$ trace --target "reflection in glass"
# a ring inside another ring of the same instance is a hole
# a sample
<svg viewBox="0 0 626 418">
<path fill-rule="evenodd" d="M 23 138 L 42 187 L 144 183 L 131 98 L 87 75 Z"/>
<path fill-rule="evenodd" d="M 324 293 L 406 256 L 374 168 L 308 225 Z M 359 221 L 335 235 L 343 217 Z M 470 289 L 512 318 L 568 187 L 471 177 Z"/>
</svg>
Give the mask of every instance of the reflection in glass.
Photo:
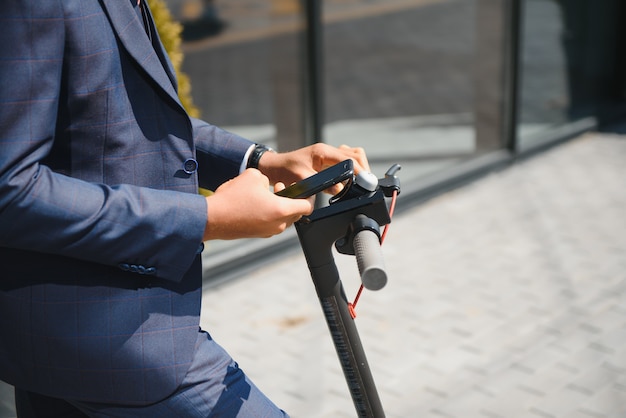
<svg viewBox="0 0 626 418">
<path fill-rule="evenodd" d="M 569 119 L 568 110 L 570 106 L 570 96 L 567 84 L 567 63 L 563 45 L 564 26 L 561 11 L 557 2 L 549 0 L 525 1 L 524 9 L 522 37 L 520 84 L 520 105 L 518 119 L 518 134 L 522 141 L 534 134 L 556 125 L 565 123 Z"/>
<path fill-rule="evenodd" d="M 528 145 L 550 136 L 551 129 L 576 124 L 590 127 L 608 121 L 623 106 L 624 98 L 622 49 L 620 27 L 623 8 L 621 0 L 608 0 L 600 2 L 591 2 L 584 0 L 523 0 L 521 44 L 519 106 L 517 131 L 521 145 Z"/>
<path fill-rule="evenodd" d="M 419 176 L 448 166 L 475 152 L 474 108 L 474 1 L 379 2 L 353 1 L 349 2 L 330 2 L 325 11 L 324 61 L 326 89 L 325 141 L 337 145 L 344 143 L 364 146 L 369 153 L 375 172 L 383 172 L 393 162 L 401 162 L 403 167 L 403 178 Z"/>
</svg>

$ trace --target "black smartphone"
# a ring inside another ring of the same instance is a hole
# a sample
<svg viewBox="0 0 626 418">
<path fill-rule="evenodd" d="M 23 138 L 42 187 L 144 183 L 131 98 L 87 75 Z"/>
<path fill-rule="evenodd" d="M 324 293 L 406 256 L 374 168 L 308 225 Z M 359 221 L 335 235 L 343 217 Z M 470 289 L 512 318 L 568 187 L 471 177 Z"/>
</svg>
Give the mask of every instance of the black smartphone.
<svg viewBox="0 0 626 418">
<path fill-rule="evenodd" d="M 312 196 L 352 177 L 354 173 L 353 161 L 349 159 L 323 170 L 311 176 L 293 184 L 276 193 L 276 195 L 292 198 L 306 198 Z"/>
</svg>

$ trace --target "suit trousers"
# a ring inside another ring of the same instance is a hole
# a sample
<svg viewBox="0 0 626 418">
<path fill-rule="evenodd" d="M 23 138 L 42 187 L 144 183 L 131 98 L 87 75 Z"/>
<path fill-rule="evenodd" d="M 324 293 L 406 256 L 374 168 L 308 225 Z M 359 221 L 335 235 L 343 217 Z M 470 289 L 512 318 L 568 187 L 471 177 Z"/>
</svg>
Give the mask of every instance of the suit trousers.
<svg viewBox="0 0 626 418">
<path fill-rule="evenodd" d="M 18 418 L 80 418 L 84 417 L 105 418 L 206 418 L 210 417 L 229 418 L 250 418 L 254 417 L 275 418 L 289 417 L 273 403 L 254 385 L 223 348 L 216 343 L 207 332 L 199 330 L 194 360 L 183 381 L 176 392 L 164 400 L 154 404 L 143 406 L 100 404 L 57 399 L 21 390 L 16 388 L 16 405 Z"/>
</svg>

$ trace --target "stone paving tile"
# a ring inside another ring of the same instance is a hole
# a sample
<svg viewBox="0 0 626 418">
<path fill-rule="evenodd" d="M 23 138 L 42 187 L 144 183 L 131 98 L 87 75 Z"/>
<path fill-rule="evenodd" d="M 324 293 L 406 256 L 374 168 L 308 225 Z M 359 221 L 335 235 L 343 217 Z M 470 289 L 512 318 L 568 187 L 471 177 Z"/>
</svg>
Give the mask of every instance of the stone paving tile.
<svg viewBox="0 0 626 418">
<path fill-rule="evenodd" d="M 626 164 L 626 139 L 618 135 L 587 135 L 401 213 L 394 221 L 383 249 L 390 278 L 388 286 L 378 292 L 365 292 L 358 306 L 357 326 L 388 417 L 534 418 L 539 417 L 622 417 L 626 412 Z M 265 392 L 295 418 L 352 417 L 356 415 L 302 255 L 296 251 L 242 279 L 205 291 L 203 323 Z M 335 257 L 349 298 L 356 292 L 358 281 L 355 263 L 351 257 Z"/>
</svg>

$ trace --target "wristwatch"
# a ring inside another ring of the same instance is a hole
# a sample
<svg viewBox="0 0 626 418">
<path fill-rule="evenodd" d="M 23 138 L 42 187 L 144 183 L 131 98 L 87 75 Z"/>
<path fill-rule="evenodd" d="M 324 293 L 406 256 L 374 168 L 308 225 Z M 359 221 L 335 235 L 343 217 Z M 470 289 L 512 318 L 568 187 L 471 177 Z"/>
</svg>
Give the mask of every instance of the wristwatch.
<svg viewBox="0 0 626 418">
<path fill-rule="evenodd" d="M 254 148 L 249 157 L 247 164 L 247 168 L 253 168 L 258 169 L 260 159 L 265 152 L 276 152 L 271 148 L 262 144 L 256 144 Z"/>
</svg>

